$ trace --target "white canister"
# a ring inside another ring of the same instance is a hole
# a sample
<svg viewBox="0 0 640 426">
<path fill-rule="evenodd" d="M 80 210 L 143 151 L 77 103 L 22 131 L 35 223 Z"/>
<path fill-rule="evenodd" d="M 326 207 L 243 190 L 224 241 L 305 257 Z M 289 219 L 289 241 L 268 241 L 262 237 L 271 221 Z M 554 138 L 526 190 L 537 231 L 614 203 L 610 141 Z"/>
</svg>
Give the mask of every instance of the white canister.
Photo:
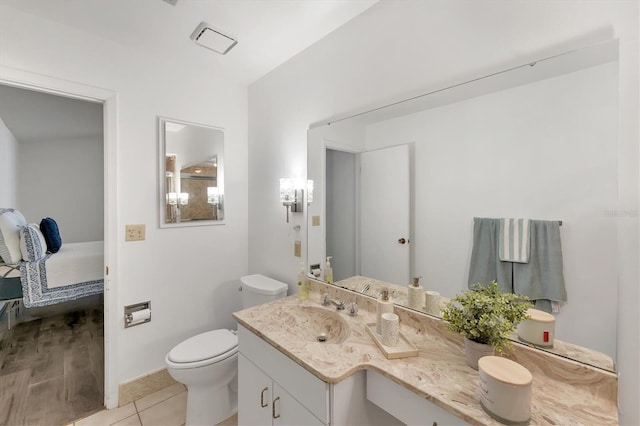
<svg viewBox="0 0 640 426">
<path fill-rule="evenodd" d="M 518 325 L 517 330 L 518 338 L 524 342 L 533 344 L 540 347 L 547 348 L 552 348 L 554 344 L 555 317 L 549 313 L 531 308 L 527 312 L 530 318 L 523 321 Z"/>
<path fill-rule="evenodd" d="M 526 423 L 530 418 L 531 412 L 532 386 L 533 376 L 525 367 L 509 359 L 496 356 L 485 356 L 478 361 L 480 400 L 482 407 L 490 416 L 503 423 Z"/>
<path fill-rule="evenodd" d="M 431 290 L 425 291 L 425 309 L 426 313 L 436 316 L 441 317 L 441 307 L 440 305 L 441 301 L 441 297 L 439 292 Z"/>
</svg>

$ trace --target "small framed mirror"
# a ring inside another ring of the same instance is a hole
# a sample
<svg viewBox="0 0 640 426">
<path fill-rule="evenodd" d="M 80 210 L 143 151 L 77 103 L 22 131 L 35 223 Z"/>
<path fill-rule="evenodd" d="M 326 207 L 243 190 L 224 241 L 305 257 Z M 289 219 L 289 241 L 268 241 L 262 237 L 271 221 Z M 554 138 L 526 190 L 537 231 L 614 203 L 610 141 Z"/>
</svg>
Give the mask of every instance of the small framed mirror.
<svg viewBox="0 0 640 426">
<path fill-rule="evenodd" d="M 159 164 L 159 205 L 160 227 L 164 228 L 184 226 L 196 226 L 224 224 L 225 213 L 224 204 L 224 132 L 221 128 L 158 116 Z"/>
</svg>

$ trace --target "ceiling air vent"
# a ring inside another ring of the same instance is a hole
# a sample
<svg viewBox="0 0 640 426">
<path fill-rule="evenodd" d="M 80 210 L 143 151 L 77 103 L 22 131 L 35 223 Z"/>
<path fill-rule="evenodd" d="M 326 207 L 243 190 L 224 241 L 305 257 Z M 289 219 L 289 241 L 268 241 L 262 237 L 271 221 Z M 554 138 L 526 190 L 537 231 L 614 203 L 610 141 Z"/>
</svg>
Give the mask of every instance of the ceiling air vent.
<svg viewBox="0 0 640 426">
<path fill-rule="evenodd" d="M 175 6 L 178 1 L 179 0 L 162 0 L 165 1 L 165 2 L 170 4 L 174 6 Z"/>
<path fill-rule="evenodd" d="M 204 47 L 224 55 L 228 52 L 237 44 L 237 40 L 228 35 L 227 35 L 203 22 L 195 29 L 190 38 L 198 44 Z"/>
</svg>

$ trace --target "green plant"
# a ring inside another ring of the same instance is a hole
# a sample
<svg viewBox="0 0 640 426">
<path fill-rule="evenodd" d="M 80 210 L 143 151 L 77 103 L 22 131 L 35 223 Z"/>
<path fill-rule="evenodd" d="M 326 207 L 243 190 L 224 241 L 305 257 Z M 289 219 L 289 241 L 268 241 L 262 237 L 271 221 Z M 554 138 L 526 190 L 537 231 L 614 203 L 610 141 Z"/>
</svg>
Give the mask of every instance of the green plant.
<svg viewBox="0 0 640 426">
<path fill-rule="evenodd" d="M 492 345 L 498 353 L 502 353 L 504 348 L 510 345 L 509 337 L 520 321 L 528 318 L 527 311 L 532 305 L 529 301 L 528 297 L 511 293 L 505 293 L 500 290 L 497 283 L 494 281 L 486 286 L 477 283 L 472 285 L 470 289 L 459 294 L 444 306 L 443 313 L 443 319 L 447 321 L 449 330 L 459 333 L 465 337 L 476 342 Z"/>
</svg>

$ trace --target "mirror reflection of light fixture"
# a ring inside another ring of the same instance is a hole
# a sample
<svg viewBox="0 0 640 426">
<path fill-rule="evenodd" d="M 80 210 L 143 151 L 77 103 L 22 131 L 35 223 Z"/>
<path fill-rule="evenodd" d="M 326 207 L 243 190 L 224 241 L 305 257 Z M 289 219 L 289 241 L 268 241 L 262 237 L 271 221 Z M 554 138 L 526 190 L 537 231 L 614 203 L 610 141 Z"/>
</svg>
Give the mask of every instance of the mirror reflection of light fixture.
<svg viewBox="0 0 640 426">
<path fill-rule="evenodd" d="M 167 204 L 172 205 L 177 205 L 178 198 L 178 194 L 174 192 L 169 192 L 166 197 L 167 201 Z"/>
<path fill-rule="evenodd" d="M 313 202 L 314 182 L 313 180 L 308 180 L 307 183 L 307 205 L 311 204 Z"/>
<path fill-rule="evenodd" d="M 210 204 L 216 205 L 220 203 L 220 195 L 219 188 L 217 187 L 208 187 L 207 190 L 207 202 Z"/>
<path fill-rule="evenodd" d="M 189 194 L 190 193 L 184 193 L 184 192 L 179 194 L 179 204 L 183 206 L 188 204 Z"/>
<path fill-rule="evenodd" d="M 301 180 L 296 180 L 289 178 L 280 178 L 280 200 L 287 210 L 287 224 L 289 221 L 289 209 L 293 212 L 303 212 L 303 205 L 304 193 L 303 184 L 301 184 Z"/>
</svg>

